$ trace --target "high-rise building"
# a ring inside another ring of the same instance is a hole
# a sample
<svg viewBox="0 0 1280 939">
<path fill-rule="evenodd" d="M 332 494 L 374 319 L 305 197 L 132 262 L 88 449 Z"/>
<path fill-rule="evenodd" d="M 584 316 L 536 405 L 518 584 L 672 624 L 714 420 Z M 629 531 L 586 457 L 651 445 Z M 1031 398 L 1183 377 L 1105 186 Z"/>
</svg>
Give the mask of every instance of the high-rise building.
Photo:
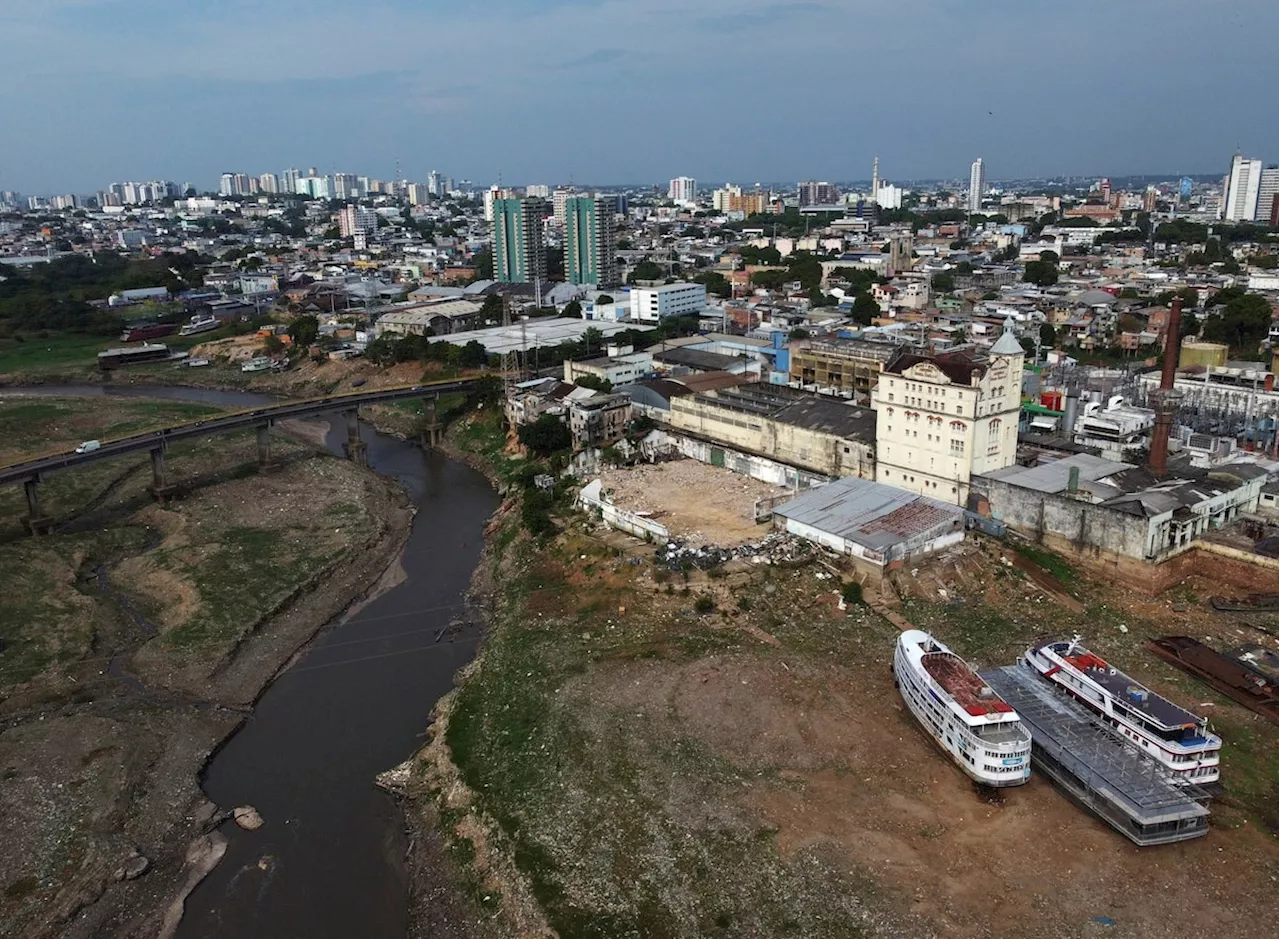
<svg viewBox="0 0 1280 939">
<path fill-rule="evenodd" d="M 246 173 L 236 173 L 234 176 L 234 195 L 248 195 L 251 193 L 250 178 Z"/>
<path fill-rule="evenodd" d="M 366 236 L 376 232 L 378 219 L 376 211 L 371 208 L 357 205 L 349 205 L 342 208 L 338 213 L 338 222 L 340 233 L 342 237 Z"/>
<path fill-rule="evenodd" d="M 832 205 L 839 199 L 839 192 L 837 186 L 825 181 L 806 180 L 798 183 L 798 201 L 800 206 L 819 205 Z"/>
<path fill-rule="evenodd" d="M 679 203 L 693 203 L 696 199 L 696 182 L 694 178 L 681 176 L 669 181 L 668 197 L 673 201 Z"/>
<path fill-rule="evenodd" d="M 551 191 L 550 187 L 545 184 L 534 184 L 526 187 L 526 195 L 528 196 L 546 199 L 550 197 Z"/>
<path fill-rule="evenodd" d="M 970 180 L 968 194 L 968 210 L 971 215 L 980 212 L 986 181 L 983 159 L 980 157 L 971 164 Z"/>
<path fill-rule="evenodd" d="M 1235 153 L 1233 159 L 1222 206 L 1222 219 L 1229 221 L 1254 221 L 1258 204 L 1259 188 L 1263 166 L 1261 160 L 1245 158 L 1239 153 Z"/>
<path fill-rule="evenodd" d="M 576 190 L 571 186 L 557 186 L 552 195 L 553 220 L 557 227 L 563 229 L 566 219 L 566 201 L 576 195 Z"/>
<path fill-rule="evenodd" d="M 1194 183 L 1192 179 L 1188 177 L 1182 177 L 1179 182 L 1179 195 L 1182 200 L 1188 200 L 1191 196 L 1193 191 Z"/>
<path fill-rule="evenodd" d="M 297 184 L 301 176 L 300 170 L 291 167 L 283 171 L 280 177 L 280 191 L 286 193 L 294 193 L 298 192 Z"/>
<path fill-rule="evenodd" d="M 338 199 L 350 199 L 359 197 L 358 177 L 354 174 L 346 173 L 335 173 L 332 177 L 332 197 Z"/>
<path fill-rule="evenodd" d="M 410 204 L 414 206 L 423 205 L 429 201 L 430 194 L 429 184 L 427 185 L 416 183 L 411 183 L 407 188 L 407 197 Z"/>
<path fill-rule="evenodd" d="M 259 190 L 264 193 L 271 194 L 277 194 L 280 190 L 279 185 L 279 181 L 276 175 L 272 173 L 263 173 L 258 178 Z"/>
<path fill-rule="evenodd" d="M 220 177 L 219 186 L 219 195 L 224 197 L 235 194 L 235 174 L 231 173 L 222 173 Z M 117 195 L 123 195 L 118 192 Z"/>
<path fill-rule="evenodd" d="M 1264 222 L 1273 226 L 1277 224 L 1277 196 L 1280 191 L 1280 167 L 1273 166 L 1262 169 L 1259 178 L 1258 192 L 1254 220 Z"/>
<path fill-rule="evenodd" d="M 443 195 L 440 174 L 433 169 L 428 175 L 426 184 L 428 192 L 432 196 L 438 197 Z"/>
<path fill-rule="evenodd" d="M 724 212 L 731 211 L 731 200 L 735 197 L 741 197 L 741 188 L 732 184 L 727 183 L 724 187 L 714 190 L 712 196 L 712 206 L 714 210 Z"/>
<path fill-rule="evenodd" d="M 615 202 L 612 198 L 600 196 L 576 196 L 565 200 L 565 262 L 568 281 L 572 284 L 594 284 L 598 286 L 612 286 L 617 283 L 616 248 L 613 219 Z"/>
<path fill-rule="evenodd" d="M 1112 187 L 1109 178 L 1100 178 L 1098 185 L 1098 189 L 1102 200 L 1104 204 L 1110 204 Z"/>
<path fill-rule="evenodd" d="M 547 207 L 545 199 L 527 198 L 495 198 L 492 203 L 494 279 L 501 282 L 524 283 L 546 281 L 546 257 L 543 235 L 543 221 Z"/>
<path fill-rule="evenodd" d="M 300 177 L 296 183 L 296 190 L 298 194 L 310 196 L 314 198 L 329 198 L 331 193 L 330 181 L 328 176 L 319 176 L 312 173 L 305 177 Z"/>
</svg>

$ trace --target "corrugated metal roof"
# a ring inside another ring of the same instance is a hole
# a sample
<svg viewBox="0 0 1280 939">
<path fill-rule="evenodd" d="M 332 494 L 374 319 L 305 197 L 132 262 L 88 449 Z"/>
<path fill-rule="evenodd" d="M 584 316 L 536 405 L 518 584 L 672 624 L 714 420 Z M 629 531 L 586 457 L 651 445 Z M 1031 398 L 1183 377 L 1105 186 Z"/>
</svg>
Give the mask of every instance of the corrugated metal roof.
<svg viewBox="0 0 1280 939">
<path fill-rule="evenodd" d="M 1114 475 L 1133 467 L 1133 465 L 1105 459 L 1087 454 L 1074 454 L 1068 457 L 1030 467 L 1012 466 L 992 471 L 983 475 L 1017 486 L 1028 488 L 1043 492 L 1054 493 L 1065 491 L 1068 485 L 1070 469 L 1074 467 L 1079 468 L 1079 482 L 1092 481 Z"/>
<path fill-rule="evenodd" d="M 839 479 L 811 490 L 774 509 L 775 514 L 868 547 L 881 549 L 959 519 L 963 513 L 961 508 L 880 483 L 851 477 Z"/>
</svg>

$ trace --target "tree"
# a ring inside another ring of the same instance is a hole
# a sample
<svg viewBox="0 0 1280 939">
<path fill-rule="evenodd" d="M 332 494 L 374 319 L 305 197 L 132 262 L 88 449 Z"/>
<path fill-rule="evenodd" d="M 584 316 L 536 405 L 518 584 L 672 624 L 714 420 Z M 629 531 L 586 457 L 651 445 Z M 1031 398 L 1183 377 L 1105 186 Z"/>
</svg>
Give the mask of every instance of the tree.
<svg viewBox="0 0 1280 939">
<path fill-rule="evenodd" d="M 729 298 L 732 294 L 732 289 L 730 284 L 723 274 L 717 271 L 705 271 L 691 277 L 692 281 L 705 285 L 709 294 L 723 298 Z"/>
<path fill-rule="evenodd" d="M 520 443 L 538 456 L 547 457 L 557 452 L 568 449 L 572 444 L 572 438 L 568 427 L 554 415 L 544 413 L 536 421 L 521 426 L 517 435 Z"/>
<path fill-rule="evenodd" d="M 391 334 L 383 334 L 368 344 L 365 351 L 365 357 L 375 365 L 384 366 L 396 364 L 395 336 Z"/>
<path fill-rule="evenodd" d="M 1265 299 L 1256 294 L 1246 294 L 1230 299 L 1221 312 L 1207 317 L 1204 324 L 1203 337 L 1209 341 L 1226 343 L 1235 353 L 1249 351 L 1268 334 L 1272 320 L 1271 308 Z"/>
<path fill-rule="evenodd" d="M 1179 338 L 1184 339 L 1188 337 L 1193 337 L 1198 334 L 1200 326 L 1200 320 L 1194 312 L 1189 310 L 1184 310 L 1181 316 L 1180 323 Z"/>
<path fill-rule="evenodd" d="M 934 290 L 941 293 L 949 293 L 955 289 L 954 279 L 953 275 L 948 272 L 936 272 L 931 279 L 931 285 Z"/>
<path fill-rule="evenodd" d="M 288 333 L 295 346 L 299 348 L 306 348 L 315 342 L 318 335 L 319 327 L 317 318 L 313 315 L 304 315 L 296 318 L 289 326 Z"/>
<path fill-rule="evenodd" d="M 593 326 L 587 328 L 583 334 L 583 342 L 585 346 L 586 353 L 588 357 L 592 355 L 595 348 L 598 347 L 603 340 L 605 334 L 598 328 Z"/>
<path fill-rule="evenodd" d="M 1056 251 L 1049 250 L 1044 250 L 1039 253 L 1039 259 L 1044 263 L 1056 266 L 1060 263 L 1060 258 Z"/>
<path fill-rule="evenodd" d="M 280 353 L 284 350 L 284 343 L 278 336 L 272 334 L 265 337 L 262 349 L 263 353 L 267 355 L 276 355 Z"/>
<path fill-rule="evenodd" d="M 973 267 L 971 262 L 967 261 L 960 261 L 956 266 L 956 273 L 964 275 L 971 275 L 973 272 Z"/>
<path fill-rule="evenodd" d="M 790 330 L 789 335 L 789 339 L 796 340 L 801 340 L 809 338 L 810 334 L 807 330 L 801 327 L 797 327 Z"/>
<path fill-rule="evenodd" d="M 615 302 L 614 297 L 606 294 L 601 294 L 596 297 L 595 302 L 598 305 L 611 304 Z"/>
<path fill-rule="evenodd" d="M 663 269 L 653 261 L 645 259 L 637 264 L 627 278 L 627 284 L 634 284 L 640 281 L 649 281 L 662 279 L 664 275 Z"/>
<path fill-rule="evenodd" d="M 477 368 L 487 364 L 488 358 L 486 347 L 480 342 L 476 340 L 469 340 L 461 349 L 459 353 L 458 364 L 467 368 Z"/>
<path fill-rule="evenodd" d="M 1052 286 L 1058 282 L 1058 271 L 1056 265 L 1047 263 L 1043 260 L 1032 260 L 1025 265 L 1022 281 L 1043 287 Z"/>
<path fill-rule="evenodd" d="M 1056 331 L 1053 326 L 1046 323 L 1040 326 L 1039 333 L 1041 346 L 1051 348 L 1055 347 L 1057 336 Z"/>
<path fill-rule="evenodd" d="M 1132 287 L 1123 287 L 1118 296 L 1121 299 L 1139 299 L 1139 294 L 1136 288 Z"/>
<path fill-rule="evenodd" d="M 494 271 L 492 251 L 486 249 L 482 249 L 474 254 L 472 258 L 472 265 L 476 271 L 476 280 L 488 280 L 493 278 Z"/>
<path fill-rule="evenodd" d="M 562 316 L 570 318 L 582 318 L 582 304 L 576 299 L 569 301 L 561 312 Z"/>
<path fill-rule="evenodd" d="M 479 314 L 479 318 L 484 321 L 500 321 L 503 313 L 503 299 L 501 295 L 496 293 L 487 295 L 484 300 Z"/>
<path fill-rule="evenodd" d="M 608 394 L 612 392 L 613 386 L 609 380 L 601 378 L 595 375 L 583 375 L 576 379 L 574 384 L 581 387 L 595 390 L 604 394 Z"/>
<path fill-rule="evenodd" d="M 871 325 L 874 318 L 880 314 L 880 308 L 878 304 L 869 293 L 864 292 L 856 295 L 852 307 L 851 313 L 855 321 L 861 325 Z"/>
</svg>

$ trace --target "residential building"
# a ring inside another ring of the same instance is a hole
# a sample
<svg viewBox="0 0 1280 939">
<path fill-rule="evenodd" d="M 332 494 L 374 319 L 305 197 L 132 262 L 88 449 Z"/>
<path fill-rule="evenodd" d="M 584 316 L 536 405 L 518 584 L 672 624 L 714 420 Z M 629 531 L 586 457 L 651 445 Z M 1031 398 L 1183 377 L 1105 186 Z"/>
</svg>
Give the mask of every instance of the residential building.
<svg viewBox="0 0 1280 939">
<path fill-rule="evenodd" d="M 329 198 L 331 190 L 329 177 L 311 174 L 297 179 L 295 185 L 295 190 L 297 194 L 309 196 L 313 198 Z"/>
<path fill-rule="evenodd" d="M 1254 220 L 1275 226 L 1277 222 L 1278 209 L 1277 196 L 1280 191 L 1280 167 L 1272 166 L 1262 169 L 1260 175 Z"/>
<path fill-rule="evenodd" d="M 564 245 L 566 274 L 569 283 L 611 286 L 618 283 L 613 216 L 613 200 L 604 197 L 576 196 L 565 200 L 565 234 Z"/>
<path fill-rule="evenodd" d="M 654 364 L 652 355 L 648 352 L 634 352 L 630 346 L 610 347 L 608 356 L 582 361 L 564 360 L 564 382 L 574 383 L 580 378 L 591 377 L 608 382 L 615 387 L 640 380 L 653 372 Z"/>
<path fill-rule="evenodd" d="M 1254 221 L 1258 206 L 1259 191 L 1263 169 L 1262 160 L 1244 158 L 1240 153 L 1236 153 L 1233 158 L 1222 205 L 1222 219 L 1229 221 Z"/>
<path fill-rule="evenodd" d="M 291 167 L 283 171 L 280 175 L 280 192 L 293 194 L 298 192 L 297 184 L 301 176 L 300 170 Z"/>
<path fill-rule="evenodd" d="M 829 182 L 809 180 L 798 182 L 798 202 L 800 206 L 819 205 L 831 205 L 836 203 L 839 198 L 839 192 L 837 187 Z"/>
<path fill-rule="evenodd" d="M 357 235 L 368 235 L 377 232 L 378 218 L 376 211 L 369 207 L 354 205 L 349 205 L 344 207 L 337 213 L 339 230 L 342 237 L 353 237 Z"/>
<path fill-rule="evenodd" d="M 706 288 L 704 284 L 679 282 L 655 287 L 632 287 L 630 292 L 631 320 L 643 322 L 656 322 L 669 317 L 699 314 L 707 305 Z"/>
<path fill-rule="evenodd" d="M 571 397 L 567 398 L 569 406 L 568 421 L 575 451 L 586 448 L 608 446 L 622 439 L 631 416 L 631 398 L 625 394 L 598 394 L 590 397 Z"/>
<path fill-rule="evenodd" d="M 440 175 L 436 170 L 431 170 L 428 175 L 426 184 L 428 193 L 432 196 L 438 197 L 444 195 L 442 188 Z"/>
<path fill-rule="evenodd" d="M 968 498 L 971 476 L 1013 465 L 1016 455 L 1024 350 L 1014 334 L 1012 320 L 1008 320 L 1003 334 L 988 352 L 966 347 L 932 355 L 904 351 L 887 364 L 872 394 L 876 413 L 877 481 L 964 506 Z"/>
<path fill-rule="evenodd" d="M 258 185 L 261 192 L 268 194 L 277 194 L 280 190 L 279 181 L 276 175 L 272 173 L 263 173 L 258 178 Z"/>
<path fill-rule="evenodd" d="M 409 203 L 414 206 L 426 205 L 432 195 L 429 184 L 412 183 L 407 188 L 407 195 Z"/>
<path fill-rule="evenodd" d="M 551 188 L 545 184 L 534 184 L 526 187 L 526 195 L 532 197 L 547 199 L 551 194 Z"/>
<path fill-rule="evenodd" d="M 984 193 L 986 180 L 983 159 L 980 157 L 971 164 L 970 178 L 968 194 L 968 210 L 970 214 L 981 212 L 982 197 Z"/>
<path fill-rule="evenodd" d="M 553 219 L 556 226 L 563 229 L 566 221 L 566 201 L 576 195 L 576 190 L 572 187 L 561 186 L 556 188 L 552 194 Z"/>
<path fill-rule="evenodd" d="M 526 198 L 495 198 L 492 203 L 493 221 L 493 241 L 494 279 L 500 282 L 515 283 L 534 283 L 546 280 L 546 255 L 543 236 L 543 220 L 547 207 L 544 199 Z"/>
<path fill-rule="evenodd" d="M 230 196 L 235 194 L 235 173 L 221 173 L 218 192 L 220 196 Z"/>
<path fill-rule="evenodd" d="M 883 369 L 902 347 L 902 343 L 895 339 L 850 339 L 829 338 L 801 340 L 792 343 L 789 360 L 789 379 L 801 387 L 819 392 L 868 402 Z"/>
<path fill-rule="evenodd" d="M 332 177 L 332 196 L 336 199 L 354 199 L 360 196 L 358 180 L 356 174 L 344 173 L 335 173 Z"/>
<path fill-rule="evenodd" d="M 732 211 L 731 202 L 734 198 L 740 198 L 742 194 L 741 188 L 735 185 L 727 183 L 724 187 L 714 190 L 712 197 L 712 207 L 717 211 L 725 212 Z"/>
<path fill-rule="evenodd" d="M 669 181 L 668 197 L 673 201 L 679 203 L 693 203 L 696 199 L 696 182 L 694 178 L 681 176 Z"/>
</svg>

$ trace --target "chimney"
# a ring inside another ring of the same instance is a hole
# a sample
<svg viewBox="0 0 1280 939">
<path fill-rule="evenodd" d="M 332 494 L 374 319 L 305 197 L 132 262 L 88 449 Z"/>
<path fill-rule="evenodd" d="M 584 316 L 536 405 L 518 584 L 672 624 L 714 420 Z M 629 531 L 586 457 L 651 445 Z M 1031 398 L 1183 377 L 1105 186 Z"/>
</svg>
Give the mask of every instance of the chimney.
<svg viewBox="0 0 1280 939">
<path fill-rule="evenodd" d="M 1149 451 L 1148 468 L 1155 477 L 1164 477 L 1167 473 L 1168 443 L 1174 417 L 1181 395 L 1173 388 L 1180 345 L 1181 298 L 1175 298 L 1171 304 L 1165 340 L 1164 357 L 1160 386 L 1152 395 L 1151 403 L 1156 415 Z"/>
</svg>

